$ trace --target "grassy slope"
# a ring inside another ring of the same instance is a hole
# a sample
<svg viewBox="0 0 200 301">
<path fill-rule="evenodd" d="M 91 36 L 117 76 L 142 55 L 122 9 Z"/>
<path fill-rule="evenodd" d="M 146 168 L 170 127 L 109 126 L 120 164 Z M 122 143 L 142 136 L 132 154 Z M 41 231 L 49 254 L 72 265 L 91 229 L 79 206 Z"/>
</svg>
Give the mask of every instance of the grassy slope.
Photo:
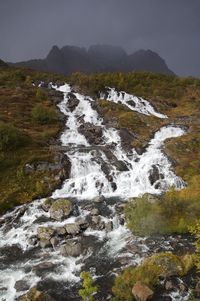
<svg viewBox="0 0 200 301">
<path fill-rule="evenodd" d="M 39 99 L 36 96 L 37 89 L 31 85 L 31 80 L 36 81 L 40 79 L 52 80 L 54 75 L 34 72 L 27 70 L 7 68 L 0 68 L 0 120 L 6 123 L 11 123 L 28 137 L 28 143 L 18 148 L 4 151 L 0 151 L 0 213 L 14 205 L 23 203 L 29 201 L 35 197 L 48 194 L 53 187 L 58 184 L 54 177 L 46 171 L 37 171 L 27 175 L 24 171 L 24 167 L 26 163 L 41 162 L 54 162 L 54 152 L 50 151 L 50 146 L 49 142 L 51 138 L 56 138 L 62 127 L 62 123 L 59 119 L 51 124 L 39 124 L 33 121 L 31 116 L 33 107 L 39 104 L 46 108 L 55 108 L 51 98 L 48 94 L 44 99 Z M 59 79 L 62 80 L 62 76 L 55 76 L 55 80 Z M 48 181 L 44 182 L 45 176 Z"/>
</svg>

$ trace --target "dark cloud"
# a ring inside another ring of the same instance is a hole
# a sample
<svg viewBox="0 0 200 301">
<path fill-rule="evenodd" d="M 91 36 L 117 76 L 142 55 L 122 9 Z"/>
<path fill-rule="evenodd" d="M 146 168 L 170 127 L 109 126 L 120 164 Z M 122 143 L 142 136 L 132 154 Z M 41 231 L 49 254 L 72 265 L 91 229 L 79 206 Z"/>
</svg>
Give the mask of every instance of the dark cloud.
<svg viewBox="0 0 200 301">
<path fill-rule="evenodd" d="M 14 62 L 31 58 L 44 58 L 54 43 L 60 46 L 68 44 L 70 45 L 87 46 L 97 43 L 105 43 L 123 46 L 129 53 L 141 48 L 151 49 L 159 53 L 166 61 L 171 69 L 181 75 L 191 75 L 200 76 L 200 0 L 56 0 L 0 0 L 0 39 L 1 43 L 0 52 L 0 57 L 5 60 Z"/>
</svg>

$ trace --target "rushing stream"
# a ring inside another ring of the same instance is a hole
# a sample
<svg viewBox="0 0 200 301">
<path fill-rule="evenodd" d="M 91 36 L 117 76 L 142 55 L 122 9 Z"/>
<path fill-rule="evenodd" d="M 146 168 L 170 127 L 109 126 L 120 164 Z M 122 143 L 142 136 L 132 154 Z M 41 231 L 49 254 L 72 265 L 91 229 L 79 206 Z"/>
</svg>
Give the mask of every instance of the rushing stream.
<svg viewBox="0 0 200 301">
<path fill-rule="evenodd" d="M 103 120 L 94 108 L 94 100 L 78 93 L 74 93 L 68 84 L 59 87 L 51 86 L 63 93 L 64 97 L 62 102 L 58 105 L 61 111 L 66 117 L 66 128 L 61 137 L 62 145 L 66 147 L 66 155 L 71 163 L 70 178 L 65 180 L 61 188 L 52 193 L 52 199 L 69 198 L 75 205 L 76 209 L 71 216 L 63 221 L 56 221 L 51 219 L 49 213 L 44 211 L 41 206 L 44 200 L 37 200 L 27 205 L 18 207 L 3 216 L 0 230 L 0 300 L 12 301 L 32 287 L 36 285 L 42 290 L 46 290 L 59 301 L 70 300 L 78 300 L 77 290 L 80 280 L 79 276 L 81 269 L 90 271 L 106 291 L 101 297 L 102 301 L 108 299 L 107 286 L 109 281 L 121 268 L 131 264 L 138 264 L 144 257 L 158 249 L 163 250 L 173 250 L 175 244 L 176 248 L 187 247 L 188 241 L 184 238 L 179 238 L 178 242 L 172 237 L 160 237 L 152 241 L 148 239 L 133 236 L 122 221 L 123 217 L 122 209 L 124 200 L 130 197 L 134 197 L 147 193 L 158 194 L 173 186 L 179 189 L 184 188 L 184 182 L 173 172 L 170 162 L 161 149 L 165 140 L 183 135 L 184 129 L 174 126 L 167 126 L 162 128 L 154 135 L 145 151 L 140 155 L 133 149 L 124 149 L 119 131 L 114 128 L 106 126 Z M 98 218 L 101 224 L 97 228 L 88 227 L 81 235 L 74 238 L 75 241 L 81 241 L 83 252 L 78 256 L 62 256 L 59 244 L 54 247 L 40 248 L 36 239 L 38 226 L 57 228 L 67 224 L 76 223 L 80 218 L 85 219 L 90 215 L 92 200 L 104 195 L 103 201 L 96 203 L 99 211 Z M 166 118 L 168 117 L 155 111 L 153 107 L 146 100 L 109 88 L 106 94 L 101 94 L 101 98 L 126 105 L 130 109 L 146 115 L 153 115 L 159 118 Z M 83 124 L 97 128 L 101 136 L 98 144 L 90 143 L 88 139 L 80 129 Z M 78 101 L 73 110 L 69 110 L 68 103 L 72 93 Z M 181 297 L 174 292 L 172 299 L 182 301 L 187 300 L 187 296 Z M 150 179 L 151 175 L 156 170 L 157 178 L 152 183 Z"/>
</svg>

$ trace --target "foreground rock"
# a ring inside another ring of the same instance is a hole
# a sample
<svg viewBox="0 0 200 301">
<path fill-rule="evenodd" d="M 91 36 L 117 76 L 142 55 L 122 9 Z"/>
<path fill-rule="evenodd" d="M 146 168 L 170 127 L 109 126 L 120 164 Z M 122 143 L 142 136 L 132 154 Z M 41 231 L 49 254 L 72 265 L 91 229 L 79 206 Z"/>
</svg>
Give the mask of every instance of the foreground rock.
<svg viewBox="0 0 200 301">
<path fill-rule="evenodd" d="M 32 288 L 25 294 L 21 296 L 16 300 L 18 301 L 56 301 L 46 293 L 41 292 L 34 287 L 35 288 Z"/>
<path fill-rule="evenodd" d="M 146 301 L 151 299 L 154 293 L 149 287 L 143 284 L 139 281 L 137 282 L 136 282 L 132 290 L 132 293 L 134 297 L 137 301 Z"/>
<path fill-rule="evenodd" d="M 70 201 L 65 199 L 59 199 L 55 201 L 54 201 L 50 208 L 49 213 L 51 218 L 57 220 L 57 221 L 61 221 L 63 219 L 68 217 L 71 213 L 73 209 L 72 205 Z"/>
</svg>

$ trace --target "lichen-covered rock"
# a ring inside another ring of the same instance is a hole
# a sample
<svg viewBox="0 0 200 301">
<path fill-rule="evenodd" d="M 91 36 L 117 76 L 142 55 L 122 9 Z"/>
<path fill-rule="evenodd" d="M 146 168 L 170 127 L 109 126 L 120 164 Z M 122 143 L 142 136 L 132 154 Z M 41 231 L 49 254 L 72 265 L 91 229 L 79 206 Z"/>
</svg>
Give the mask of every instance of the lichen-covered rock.
<svg viewBox="0 0 200 301">
<path fill-rule="evenodd" d="M 65 218 L 69 216 L 73 209 L 72 205 L 70 201 L 65 199 L 59 199 L 55 201 L 54 201 L 50 208 L 49 213 L 50 211 L 50 217 L 55 220 L 60 221 Z"/>
<path fill-rule="evenodd" d="M 48 198 L 46 199 L 45 200 L 42 205 L 42 209 L 46 212 L 48 212 L 53 202 L 53 199 Z"/>
<path fill-rule="evenodd" d="M 55 231 L 54 230 L 53 228 L 49 227 L 44 227 L 40 226 L 42 227 L 38 227 L 37 232 L 38 238 L 41 239 L 45 239 L 50 240 L 50 239 L 53 235 Z"/>
<path fill-rule="evenodd" d="M 164 277 L 177 276 L 181 276 L 185 274 L 185 271 L 184 266 L 181 260 L 181 258 L 175 255 L 170 252 L 165 252 L 167 253 L 162 253 L 156 254 L 144 260 L 143 265 L 147 265 L 156 266 L 160 268 L 160 271 L 159 276 Z"/>
<path fill-rule="evenodd" d="M 41 292 L 34 287 L 32 288 L 24 295 L 21 296 L 16 300 L 21 301 L 56 301 L 46 293 Z"/>
<path fill-rule="evenodd" d="M 134 297 L 137 301 L 146 301 L 151 299 L 154 293 L 149 287 L 143 284 L 141 283 L 143 282 L 137 281 L 133 287 L 132 292 L 132 293 Z"/>
<path fill-rule="evenodd" d="M 47 227 L 39 227 L 37 230 L 37 234 L 39 241 L 40 246 L 43 248 L 48 247 L 52 245 L 50 240 L 51 240 L 52 236 L 53 238 L 54 232 L 55 232 L 53 228 Z"/>
</svg>

